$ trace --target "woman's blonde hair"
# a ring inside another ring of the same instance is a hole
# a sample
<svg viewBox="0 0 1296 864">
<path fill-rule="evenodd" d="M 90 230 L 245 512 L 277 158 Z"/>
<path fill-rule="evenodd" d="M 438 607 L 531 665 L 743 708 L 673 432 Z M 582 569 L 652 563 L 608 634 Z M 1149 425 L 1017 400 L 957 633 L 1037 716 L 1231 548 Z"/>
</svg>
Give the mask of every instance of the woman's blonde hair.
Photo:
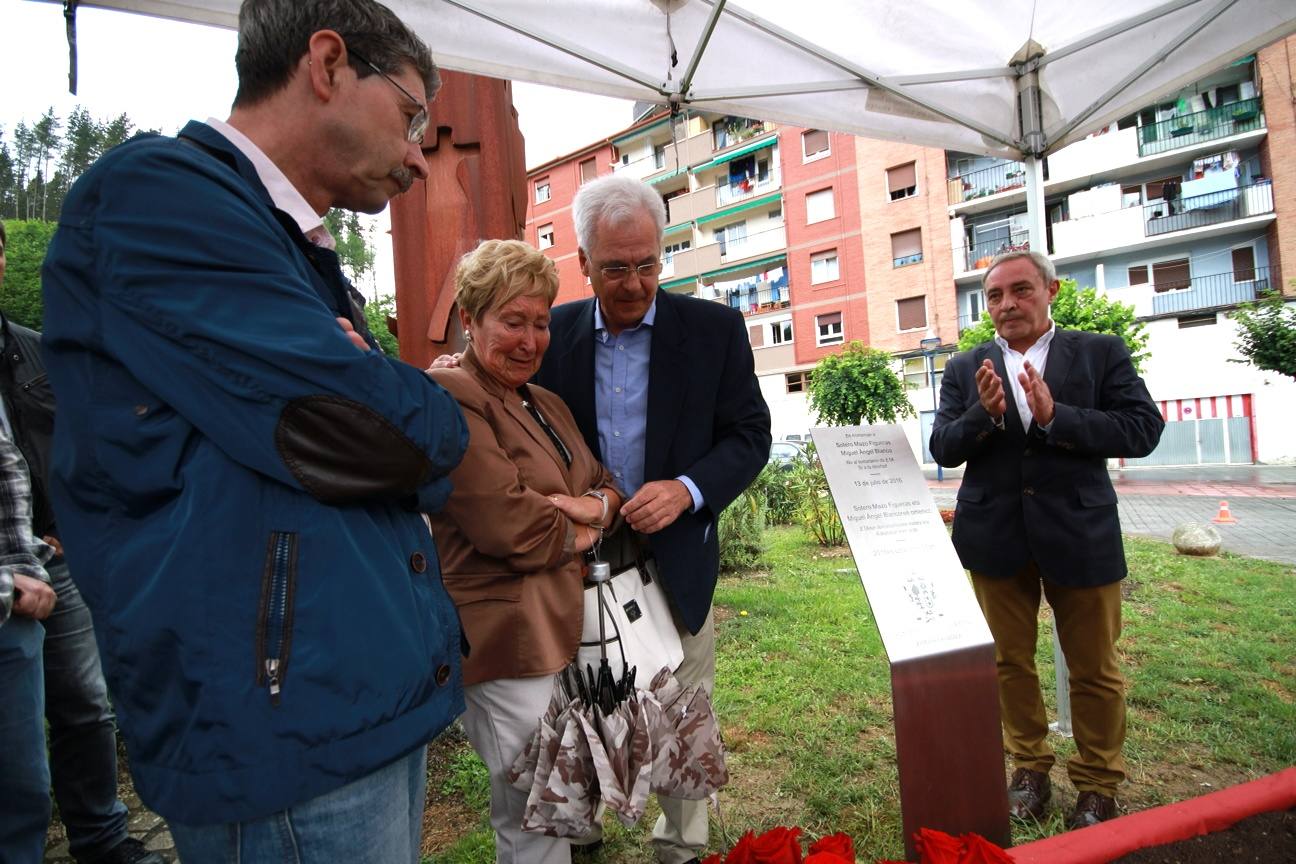
<svg viewBox="0 0 1296 864">
<path fill-rule="evenodd" d="M 553 262 L 531 245 L 519 240 L 486 240 L 460 260 L 455 275 L 456 301 L 460 309 L 466 310 L 473 321 L 479 321 L 485 312 L 504 305 L 521 296 L 541 296 L 551 306 L 558 291 L 558 276 Z"/>
</svg>

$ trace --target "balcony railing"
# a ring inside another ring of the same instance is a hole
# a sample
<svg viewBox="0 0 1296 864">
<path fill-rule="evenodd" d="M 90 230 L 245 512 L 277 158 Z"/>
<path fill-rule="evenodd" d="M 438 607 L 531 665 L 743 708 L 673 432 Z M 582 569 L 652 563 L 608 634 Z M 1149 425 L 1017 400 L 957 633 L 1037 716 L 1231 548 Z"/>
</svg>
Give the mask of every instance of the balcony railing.
<svg viewBox="0 0 1296 864">
<path fill-rule="evenodd" d="M 1251 185 L 1157 203 L 1144 205 L 1145 236 L 1155 236 L 1175 231 L 1212 225 L 1267 213 L 1273 212 L 1272 185 L 1266 180 Z"/>
<path fill-rule="evenodd" d="M 714 299 L 742 312 L 745 316 L 790 307 L 790 292 L 786 284 L 763 283 L 763 287 L 741 288 L 718 292 Z"/>
<path fill-rule="evenodd" d="M 958 329 L 959 333 L 976 325 L 981 319 L 981 312 L 976 315 L 962 314 L 958 315 Z"/>
<path fill-rule="evenodd" d="M 1139 156 L 1147 156 L 1263 128 L 1265 124 L 1260 98 L 1252 98 L 1142 126 L 1139 129 Z"/>
<path fill-rule="evenodd" d="M 948 181 L 949 197 L 950 205 L 1018 188 L 1024 187 L 1026 178 L 1024 163 L 1011 161 L 955 176 Z"/>
<path fill-rule="evenodd" d="M 1193 278 L 1186 281 L 1186 287 L 1175 290 L 1159 291 L 1152 296 L 1153 315 L 1200 311 L 1228 307 L 1255 300 L 1265 291 L 1269 289 L 1269 267 L 1257 267 L 1249 269 Z"/>
<path fill-rule="evenodd" d="M 772 122 L 730 117 L 726 122 L 718 122 L 712 129 L 714 150 L 717 152 L 778 128 Z"/>
<path fill-rule="evenodd" d="M 723 207 L 759 195 L 765 194 L 781 186 L 781 172 L 777 169 L 768 173 L 764 179 L 754 180 L 748 180 L 732 183 L 717 183 L 715 187 L 716 193 L 716 207 Z"/>
<path fill-rule="evenodd" d="M 1006 237 L 980 241 L 969 246 L 958 247 L 954 248 L 954 254 L 963 258 L 961 272 L 969 272 L 987 267 L 996 255 L 1012 251 L 1029 251 L 1030 247 L 1029 232 L 1019 232 Z"/>
</svg>

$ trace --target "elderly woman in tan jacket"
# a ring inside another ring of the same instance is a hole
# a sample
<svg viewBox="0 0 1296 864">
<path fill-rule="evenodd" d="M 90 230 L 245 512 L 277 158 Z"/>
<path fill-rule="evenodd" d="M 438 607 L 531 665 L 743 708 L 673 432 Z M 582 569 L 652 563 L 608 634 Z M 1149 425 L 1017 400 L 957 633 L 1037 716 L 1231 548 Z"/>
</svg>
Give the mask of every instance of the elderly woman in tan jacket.
<svg viewBox="0 0 1296 864">
<path fill-rule="evenodd" d="M 554 264 L 524 242 L 489 240 L 464 258 L 456 272 L 456 299 L 468 344 L 457 368 L 436 368 L 429 373 L 459 401 L 471 433 L 467 453 L 451 477 L 453 492 L 443 511 L 430 517 L 442 562 L 445 585 L 458 607 L 471 652 L 464 663 L 467 708 L 462 720 L 470 741 L 489 769 L 497 861 L 524 864 L 568 864 L 569 841 L 520 831 L 527 794 L 513 789 L 504 776 L 534 730 L 550 699 L 554 677 L 576 654 L 583 623 L 582 557 L 617 514 L 622 500 L 609 474 L 586 445 L 567 406 L 552 392 L 527 383 L 539 366 L 549 342 L 550 308 L 559 286 Z"/>
</svg>

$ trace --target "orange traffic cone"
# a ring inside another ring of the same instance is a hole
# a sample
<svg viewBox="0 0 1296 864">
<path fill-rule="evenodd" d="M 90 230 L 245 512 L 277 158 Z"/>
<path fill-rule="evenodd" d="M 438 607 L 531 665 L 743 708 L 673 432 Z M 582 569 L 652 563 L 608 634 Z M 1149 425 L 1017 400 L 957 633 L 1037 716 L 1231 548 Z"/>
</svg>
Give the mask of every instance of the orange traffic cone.
<svg viewBox="0 0 1296 864">
<path fill-rule="evenodd" d="M 1227 501 L 1221 500 L 1219 504 L 1219 510 L 1218 514 L 1212 521 L 1216 523 L 1237 523 L 1237 520 L 1232 515 Z"/>
</svg>

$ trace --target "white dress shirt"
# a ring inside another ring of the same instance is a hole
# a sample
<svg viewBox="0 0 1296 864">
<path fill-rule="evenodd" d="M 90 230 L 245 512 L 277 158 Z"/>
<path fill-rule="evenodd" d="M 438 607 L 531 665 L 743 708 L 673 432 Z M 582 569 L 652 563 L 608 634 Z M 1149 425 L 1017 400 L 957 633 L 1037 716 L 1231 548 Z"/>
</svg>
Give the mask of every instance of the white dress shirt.
<svg viewBox="0 0 1296 864">
<path fill-rule="evenodd" d="M 1023 353 L 1012 349 L 1004 339 L 996 334 L 995 341 L 1001 349 L 1012 394 L 1017 406 L 1024 431 L 1028 431 L 1033 417 L 1028 405 L 1026 393 L 1020 382 L 1019 377 L 1024 371 L 1024 365 L 1028 360 L 1042 378 L 1044 374 L 1048 358 L 1050 344 L 1055 334 L 1056 325 L 1050 321 L 1050 328 L 1032 345 Z M 1047 432 L 1049 427 L 1040 423 L 1042 429 Z"/>
</svg>

